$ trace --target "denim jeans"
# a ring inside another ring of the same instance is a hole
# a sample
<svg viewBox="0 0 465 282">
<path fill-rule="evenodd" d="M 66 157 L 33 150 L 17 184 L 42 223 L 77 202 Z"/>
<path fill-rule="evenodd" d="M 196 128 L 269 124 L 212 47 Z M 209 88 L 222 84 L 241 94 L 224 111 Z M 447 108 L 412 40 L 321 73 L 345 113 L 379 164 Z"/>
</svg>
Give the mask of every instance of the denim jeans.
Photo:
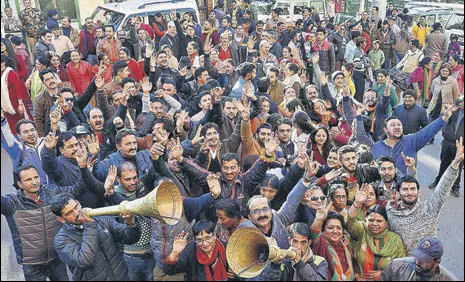
<svg viewBox="0 0 465 282">
<path fill-rule="evenodd" d="M 86 61 L 92 66 L 96 65 L 98 62 L 97 55 L 89 54 L 88 54 L 86 58 Z"/>
<path fill-rule="evenodd" d="M 66 265 L 57 258 L 53 261 L 47 264 L 33 265 L 22 265 L 25 278 L 26 281 L 47 281 L 47 277 L 52 281 L 69 281 L 67 273 Z"/>
<path fill-rule="evenodd" d="M 155 266 L 155 260 L 152 254 L 150 254 L 150 257 L 145 258 L 138 256 L 124 254 L 124 259 L 128 267 L 128 271 L 129 281 L 153 281 L 153 270 Z"/>
</svg>

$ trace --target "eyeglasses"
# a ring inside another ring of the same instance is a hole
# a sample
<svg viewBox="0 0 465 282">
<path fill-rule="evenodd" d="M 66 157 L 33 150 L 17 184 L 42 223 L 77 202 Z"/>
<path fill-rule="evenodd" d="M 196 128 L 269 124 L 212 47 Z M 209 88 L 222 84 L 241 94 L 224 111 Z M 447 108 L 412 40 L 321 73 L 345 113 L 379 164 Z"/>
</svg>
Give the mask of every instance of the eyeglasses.
<svg viewBox="0 0 465 282">
<path fill-rule="evenodd" d="M 255 209 L 250 211 L 251 214 L 253 215 L 257 215 L 261 213 L 266 213 L 270 211 L 270 208 L 269 207 L 265 207 L 261 209 Z"/>
<path fill-rule="evenodd" d="M 197 238 L 193 241 L 198 245 L 199 245 L 210 242 L 214 237 L 213 235 L 208 235 L 210 236 L 205 236 L 205 238 L 201 239 L 197 239 Z"/>
<path fill-rule="evenodd" d="M 326 200 L 326 196 L 313 196 L 309 199 L 312 201 L 317 201 L 319 200 L 324 201 Z"/>
</svg>

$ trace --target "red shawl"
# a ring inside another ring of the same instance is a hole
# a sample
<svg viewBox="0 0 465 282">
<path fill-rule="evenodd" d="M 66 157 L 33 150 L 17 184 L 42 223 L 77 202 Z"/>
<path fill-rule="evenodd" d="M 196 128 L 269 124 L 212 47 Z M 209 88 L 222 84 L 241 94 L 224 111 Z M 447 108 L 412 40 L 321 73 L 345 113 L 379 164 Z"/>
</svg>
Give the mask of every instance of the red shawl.
<svg viewBox="0 0 465 282">
<path fill-rule="evenodd" d="M 196 252 L 197 260 L 200 264 L 204 265 L 205 273 L 206 273 L 207 281 L 223 281 L 227 280 L 227 272 L 226 268 L 227 266 L 225 249 L 222 243 L 218 240 L 216 240 L 215 246 L 211 257 L 209 258 L 198 246 Z M 210 266 L 213 271 L 213 277 L 210 271 Z"/>
</svg>

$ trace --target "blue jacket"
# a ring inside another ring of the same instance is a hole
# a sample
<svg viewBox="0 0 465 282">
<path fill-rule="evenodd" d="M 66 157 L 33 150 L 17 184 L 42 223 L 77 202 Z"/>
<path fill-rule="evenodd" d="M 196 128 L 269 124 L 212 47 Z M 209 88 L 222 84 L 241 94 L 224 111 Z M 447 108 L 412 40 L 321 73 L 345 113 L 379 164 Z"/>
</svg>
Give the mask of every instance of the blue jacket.
<svg viewBox="0 0 465 282">
<path fill-rule="evenodd" d="M 229 96 L 230 97 L 237 99 L 239 99 L 243 96 L 242 95 L 244 85 L 248 83 L 248 81 L 245 81 L 241 76 L 239 80 L 239 82 L 238 80 L 232 89 L 231 92 Z M 255 94 L 255 87 L 253 87 L 253 91 Z"/>
<path fill-rule="evenodd" d="M 57 184 L 55 185 L 64 186 L 73 185 L 80 177 L 80 170 L 78 165 L 75 159 L 69 159 L 64 157 L 63 155 L 57 156 L 56 148 L 52 149 L 48 149 L 44 146 L 41 151 L 42 165 L 44 171 L 46 172 L 50 179 L 50 182 Z"/>
<path fill-rule="evenodd" d="M 84 224 L 82 228 L 67 223 L 63 225 L 59 232 L 54 239 L 54 246 L 61 260 L 69 266 L 74 281 L 124 281 L 128 280 L 128 271 L 127 266 L 123 258 L 123 251 L 122 244 L 133 244 L 137 242 L 141 235 L 139 222 L 136 220 L 136 225 L 132 227 L 117 222 L 114 217 L 101 216 L 94 218 L 94 222 Z"/>
<path fill-rule="evenodd" d="M 38 169 L 39 177 L 40 175 L 41 184 L 44 185 L 48 183 L 47 175 L 46 174 L 42 167 L 42 163 L 40 157 L 40 152 L 45 143 L 45 138 L 38 138 L 36 147 L 32 147 L 23 142 L 20 142 L 12 133 L 6 120 L 6 118 L 1 124 L 1 145 L 6 151 L 12 160 L 13 168 L 16 171 L 20 166 L 25 165 L 34 165 Z"/>
<path fill-rule="evenodd" d="M 410 134 L 418 132 L 422 128 L 426 127 L 428 124 L 428 118 L 426 110 L 422 107 L 416 104 L 412 108 L 408 109 L 403 105 L 400 105 L 396 107 L 393 113 L 393 116 L 397 116 L 402 123 L 403 127 L 403 134 Z"/>
<path fill-rule="evenodd" d="M 407 169 L 401 155 L 401 151 L 407 156 L 417 159 L 417 152 L 423 148 L 431 138 L 432 138 L 445 126 L 447 122 L 440 117 L 418 132 L 413 134 L 404 135 L 399 142 L 395 144 L 393 148 L 389 146 L 382 140 L 375 143 L 372 148 L 373 156 L 374 159 L 378 159 L 379 157 L 386 156 L 393 157 L 396 161 L 396 166 L 401 173 L 405 175 L 407 174 Z"/>
<path fill-rule="evenodd" d="M 113 165 L 117 166 L 125 162 L 129 161 L 124 158 L 119 151 L 118 151 L 111 154 L 105 159 L 99 162 L 94 166 L 93 171 L 94 174 L 99 181 L 104 182 L 108 174 L 109 166 Z M 139 178 L 143 178 L 149 171 L 149 170 L 153 169 L 152 161 L 149 154 L 148 150 L 138 151 L 135 158 L 135 163 L 137 170 Z"/>
</svg>

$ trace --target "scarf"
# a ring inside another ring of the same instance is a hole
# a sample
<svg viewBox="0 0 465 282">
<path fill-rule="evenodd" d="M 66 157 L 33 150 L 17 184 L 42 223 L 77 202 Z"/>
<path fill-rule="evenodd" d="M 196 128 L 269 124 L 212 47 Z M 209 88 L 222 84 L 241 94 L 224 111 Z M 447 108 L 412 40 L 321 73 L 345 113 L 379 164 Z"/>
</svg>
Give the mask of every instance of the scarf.
<svg viewBox="0 0 465 282">
<path fill-rule="evenodd" d="M 389 236 L 389 231 L 387 227 L 382 233 L 377 235 L 373 235 L 368 229 L 367 224 L 363 221 L 363 226 L 365 230 L 363 242 L 361 246 L 362 250 L 365 250 L 365 262 L 363 266 L 363 273 L 367 273 L 373 270 L 383 270 L 382 264 L 386 259 L 398 257 L 399 250 L 399 246 L 395 242 L 393 236 Z M 381 247 L 381 251 L 374 243 L 374 239 L 379 239 Z"/>
<path fill-rule="evenodd" d="M 371 133 L 375 132 L 374 131 L 375 122 L 376 116 L 376 105 L 372 107 L 367 107 L 367 111 L 370 113 L 372 113 L 371 118 L 370 134 Z"/>
<path fill-rule="evenodd" d="M 8 87 L 8 76 L 10 72 L 14 70 L 10 67 L 7 67 L 1 76 L 1 109 L 5 112 L 11 115 L 15 115 L 17 113 L 16 112 L 11 102 Z"/>
<path fill-rule="evenodd" d="M 210 29 L 210 30 L 206 32 L 206 36 L 205 41 L 209 39 L 213 32 L 217 30 L 216 28 L 214 28 Z"/>
<path fill-rule="evenodd" d="M 227 268 L 225 248 L 222 243 L 218 240 L 216 240 L 214 249 L 211 257 L 210 258 L 202 251 L 197 246 L 196 254 L 197 260 L 200 264 L 204 265 L 204 269 L 206 274 L 207 281 L 223 281 L 227 280 L 227 273 L 226 266 Z M 209 270 L 213 270 L 213 277 L 211 271 Z"/>
<path fill-rule="evenodd" d="M 423 98 L 423 104 L 424 104 L 428 101 L 430 101 L 431 97 L 430 92 L 430 88 L 432 80 L 432 70 L 424 68 L 423 71 L 423 80 L 424 84 L 422 96 Z"/>
<path fill-rule="evenodd" d="M 342 264 L 338 255 L 335 248 L 326 240 L 321 235 L 319 240 L 314 250 L 314 253 L 325 258 L 328 264 L 328 268 L 327 270 L 329 274 L 328 278 L 333 281 L 354 281 L 354 275 L 352 263 L 352 257 L 350 249 L 342 242 L 338 242 L 343 246 L 346 259 L 348 266 L 347 271 L 343 272 Z"/>
</svg>

